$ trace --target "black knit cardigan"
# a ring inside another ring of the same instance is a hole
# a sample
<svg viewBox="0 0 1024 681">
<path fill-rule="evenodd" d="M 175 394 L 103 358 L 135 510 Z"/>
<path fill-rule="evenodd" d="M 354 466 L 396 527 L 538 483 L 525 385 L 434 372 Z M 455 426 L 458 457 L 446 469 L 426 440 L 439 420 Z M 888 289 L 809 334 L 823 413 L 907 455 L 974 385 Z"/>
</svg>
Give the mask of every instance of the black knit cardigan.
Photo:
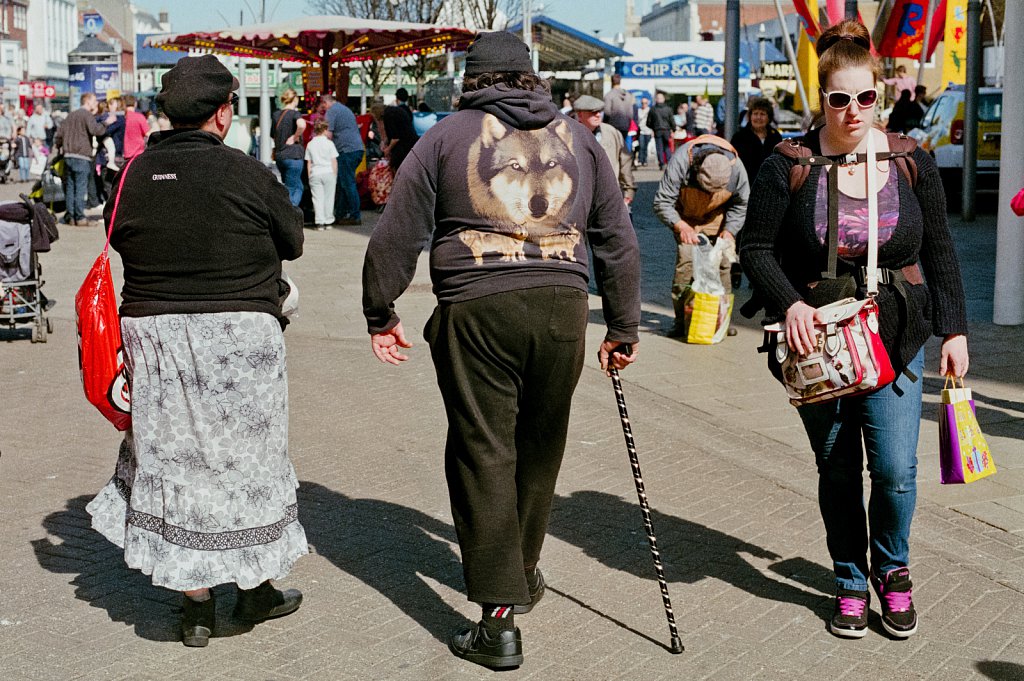
<svg viewBox="0 0 1024 681">
<path fill-rule="evenodd" d="M 947 221 L 945 196 L 936 165 L 927 153 L 917 148 L 912 156 L 918 168 L 918 180 L 915 188 L 891 161 L 890 172 L 897 172 L 899 189 L 899 220 L 891 238 L 879 248 L 879 267 L 897 270 L 919 262 L 927 283 L 919 285 L 905 284 L 906 304 L 893 285 L 881 285 L 878 299 L 882 339 L 898 372 L 907 365 L 931 334 L 942 336 L 967 333 L 965 298 L 959 264 Z M 752 188 L 740 248 L 742 266 L 765 304 L 768 320 L 782 319 L 790 305 L 805 298 L 808 284 L 820 280 L 827 264 L 827 250 L 815 232 L 815 200 L 822 167 L 812 167 L 806 182 L 791 196 L 788 182 L 793 161 L 776 151 L 766 159 Z M 866 265 L 866 257 L 840 261 L 840 273 Z M 803 140 L 816 154 L 821 151 L 817 132 L 811 132 Z"/>
</svg>

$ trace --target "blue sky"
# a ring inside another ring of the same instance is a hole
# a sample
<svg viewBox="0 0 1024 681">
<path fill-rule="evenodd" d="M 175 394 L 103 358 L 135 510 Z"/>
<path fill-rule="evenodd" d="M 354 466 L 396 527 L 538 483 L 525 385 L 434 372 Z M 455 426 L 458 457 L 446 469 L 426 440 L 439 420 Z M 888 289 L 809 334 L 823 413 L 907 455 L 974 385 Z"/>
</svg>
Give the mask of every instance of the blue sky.
<svg viewBox="0 0 1024 681">
<path fill-rule="evenodd" d="M 225 28 L 225 18 L 237 26 L 240 11 L 245 11 L 246 23 L 251 23 L 251 15 L 243 0 L 136 0 L 135 4 L 155 15 L 162 10 L 169 11 L 173 32 L 185 32 Z M 609 37 L 622 30 L 625 9 L 625 0 L 585 0 L 586 12 L 580 12 L 581 0 L 534 0 L 534 6 L 545 5 L 545 13 L 557 20 L 588 33 L 600 28 L 601 37 Z M 266 0 L 267 12 L 276 9 L 272 19 L 284 19 L 313 14 L 306 0 Z M 636 4 L 638 12 L 649 6 L 651 0 L 637 0 Z M 259 11 L 260 0 L 248 0 L 248 5 Z"/>
</svg>

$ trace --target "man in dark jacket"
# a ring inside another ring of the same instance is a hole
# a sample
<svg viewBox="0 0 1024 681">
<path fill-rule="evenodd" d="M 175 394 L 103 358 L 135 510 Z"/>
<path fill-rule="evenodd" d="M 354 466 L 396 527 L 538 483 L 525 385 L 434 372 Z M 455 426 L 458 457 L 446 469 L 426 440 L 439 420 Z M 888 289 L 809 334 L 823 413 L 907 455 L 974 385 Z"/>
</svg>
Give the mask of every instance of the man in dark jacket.
<svg viewBox="0 0 1024 681">
<path fill-rule="evenodd" d="M 106 132 L 106 124 L 95 119 L 98 108 L 98 104 L 95 94 L 86 93 L 81 96 L 81 107 L 68 115 L 55 134 L 53 148 L 62 150 L 65 165 L 64 186 L 67 209 L 63 219 L 64 224 L 86 224 L 85 204 L 91 167 L 94 158 L 93 138 L 101 136 Z M 108 124 L 114 122 L 115 117 L 111 115 L 107 120 Z"/>
<path fill-rule="evenodd" d="M 457 656 L 491 668 L 512 668 L 522 663 L 522 641 L 513 615 L 529 612 L 544 594 L 544 581 L 537 567 L 566 439 L 571 398 L 582 369 L 588 312 L 588 240 L 604 295 L 604 316 L 608 331 L 598 353 L 602 367 L 623 368 L 635 359 L 639 318 L 639 256 L 637 242 L 614 174 L 595 135 L 557 111 L 544 82 L 533 71 L 528 48 L 510 32 L 483 33 L 469 48 L 459 111 L 434 125 L 408 155 L 368 246 L 363 273 L 363 304 L 373 351 L 379 360 L 397 365 L 409 358 L 402 351 L 410 346 L 393 304 L 412 279 L 420 250 L 431 244 L 431 276 L 439 303 L 425 328 L 449 422 L 445 468 L 469 600 L 482 605 L 481 623 L 452 635 L 448 647 Z"/>
<path fill-rule="evenodd" d="M 418 139 L 413 123 L 413 115 L 408 103 L 409 95 L 405 88 L 399 88 L 396 94 L 396 103 L 386 108 L 382 117 L 388 142 L 387 147 L 390 167 L 393 173 L 397 173 L 412 148 Z"/>
<path fill-rule="evenodd" d="M 669 158 L 669 150 L 671 134 L 674 128 L 672 108 L 666 103 L 664 92 L 655 92 L 655 104 L 648 117 L 648 125 L 653 130 L 656 147 L 656 153 L 659 169 L 663 169 Z"/>
</svg>

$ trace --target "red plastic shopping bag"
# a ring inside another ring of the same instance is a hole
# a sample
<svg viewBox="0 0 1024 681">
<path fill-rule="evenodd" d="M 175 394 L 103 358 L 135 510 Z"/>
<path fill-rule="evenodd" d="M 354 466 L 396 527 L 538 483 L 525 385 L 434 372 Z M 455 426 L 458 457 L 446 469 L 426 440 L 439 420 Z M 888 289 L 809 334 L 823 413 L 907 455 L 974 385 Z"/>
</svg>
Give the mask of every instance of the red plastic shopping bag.
<svg viewBox="0 0 1024 681">
<path fill-rule="evenodd" d="M 76 323 L 78 336 L 80 372 L 86 397 L 118 430 L 127 430 L 131 424 L 129 384 L 126 377 L 116 295 L 109 265 L 108 249 L 104 248 L 87 275 L 75 298 Z"/>
<path fill-rule="evenodd" d="M 1022 188 L 1014 197 L 1011 201 L 1011 208 L 1016 215 L 1024 217 L 1024 188 Z"/>
<path fill-rule="evenodd" d="M 78 338 L 80 371 L 86 398 L 119 430 L 127 430 L 131 425 L 130 387 L 125 368 L 118 305 L 109 263 L 109 247 L 125 177 L 134 159 L 131 159 L 123 170 L 116 195 L 105 246 L 88 273 L 75 298 L 76 325 Z"/>
</svg>

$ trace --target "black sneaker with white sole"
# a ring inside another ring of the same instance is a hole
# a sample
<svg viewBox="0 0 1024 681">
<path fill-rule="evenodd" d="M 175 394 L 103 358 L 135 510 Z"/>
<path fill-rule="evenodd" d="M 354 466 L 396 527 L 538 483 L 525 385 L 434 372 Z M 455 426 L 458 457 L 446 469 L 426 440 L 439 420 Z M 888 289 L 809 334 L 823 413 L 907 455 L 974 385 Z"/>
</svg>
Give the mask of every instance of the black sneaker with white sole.
<svg viewBox="0 0 1024 681">
<path fill-rule="evenodd" d="M 866 635 L 868 622 L 868 607 L 870 596 L 868 591 L 858 591 L 838 589 L 835 601 L 834 613 L 828 625 L 829 630 L 833 635 L 846 638 L 861 638 Z"/>
<path fill-rule="evenodd" d="M 902 639 L 907 638 L 916 633 L 918 621 L 912 598 L 912 582 L 909 576 L 909 568 L 901 567 L 889 571 L 879 578 L 872 570 L 871 577 L 871 582 L 879 598 L 882 609 L 882 624 L 886 631 L 893 637 Z"/>
</svg>

